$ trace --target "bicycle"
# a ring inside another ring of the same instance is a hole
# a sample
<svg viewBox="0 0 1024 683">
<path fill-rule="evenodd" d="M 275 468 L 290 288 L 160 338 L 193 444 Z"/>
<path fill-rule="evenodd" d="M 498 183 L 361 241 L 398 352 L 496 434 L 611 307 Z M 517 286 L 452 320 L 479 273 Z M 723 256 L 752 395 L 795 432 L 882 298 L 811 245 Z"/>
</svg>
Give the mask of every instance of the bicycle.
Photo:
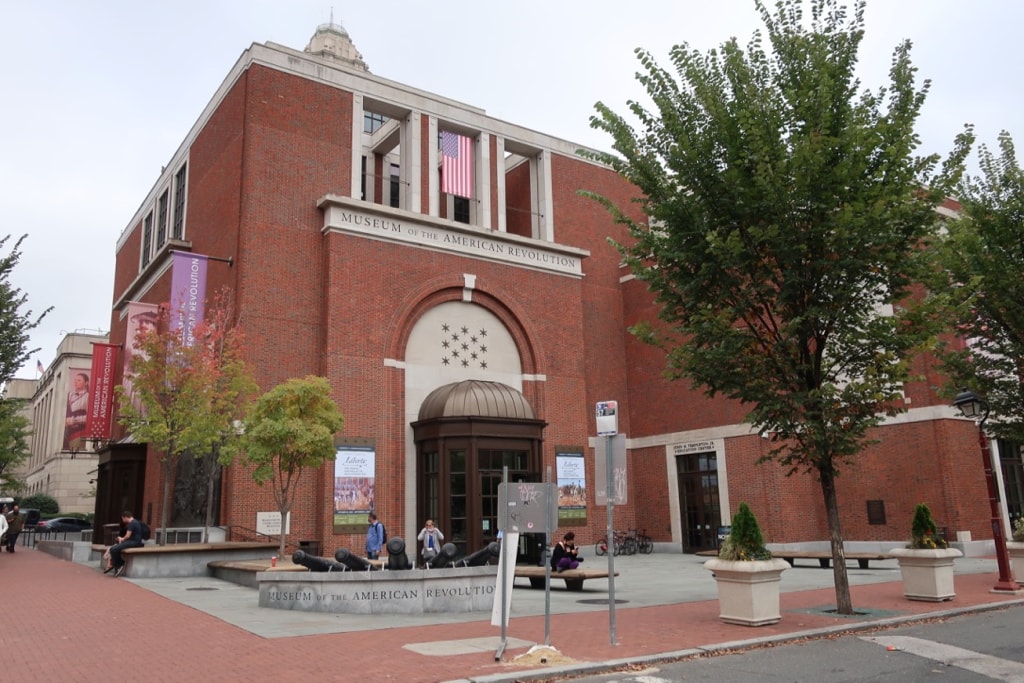
<svg viewBox="0 0 1024 683">
<path fill-rule="evenodd" d="M 614 556 L 624 553 L 624 549 L 626 537 L 626 532 L 615 530 L 613 534 L 612 550 Z M 595 544 L 595 554 L 599 556 L 603 556 L 607 554 L 608 547 L 607 536 L 602 536 Z"/>
<path fill-rule="evenodd" d="M 646 528 L 644 532 L 638 535 L 638 549 L 641 554 L 650 554 L 653 552 L 654 546 L 652 538 L 646 534 Z"/>
</svg>

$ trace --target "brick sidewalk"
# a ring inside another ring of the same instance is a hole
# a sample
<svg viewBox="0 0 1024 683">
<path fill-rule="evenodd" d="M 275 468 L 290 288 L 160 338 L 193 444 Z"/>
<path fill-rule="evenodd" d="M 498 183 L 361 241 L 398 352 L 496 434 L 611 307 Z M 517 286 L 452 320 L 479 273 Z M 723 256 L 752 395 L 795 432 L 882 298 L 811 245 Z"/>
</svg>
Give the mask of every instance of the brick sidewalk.
<svg viewBox="0 0 1024 683">
<path fill-rule="evenodd" d="M 507 649 L 502 662 L 494 662 L 493 652 L 437 657 L 421 655 L 403 647 L 407 644 L 499 636 L 501 630 L 489 624 L 489 614 L 476 622 L 270 639 L 264 639 L 206 614 L 157 595 L 126 580 L 112 578 L 89 566 L 63 561 L 29 548 L 0 556 L 5 610 L 11 621 L 3 636 L 4 677 L 24 681 L 56 680 L 67 681 L 290 681 L 309 676 L 328 681 L 376 681 L 431 682 L 499 675 L 514 681 L 516 673 L 532 669 L 511 662 L 526 649 Z M 779 638 L 804 631 L 864 624 L 865 618 L 849 619 L 824 615 L 819 609 L 835 604 L 832 588 L 782 593 L 783 620 L 777 625 L 754 628 L 724 624 L 718 618 L 717 600 L 638 608 L 616 608 L 616 645 L 610 645 L 608 612 L 551 615 L 551 644 L 565 656 L 582 663 L 650 656 L 720 643 Z M 956 575 L 957 599 L 942 604 L 905 600 L 899 581 L 851 587 L 854 608 L 890 616 L 906 617 L 1003 604 L 1024 604 L 1022 597 L 990 594 L 995 574 Z M 544 642 L 544 616 L 513 618 L 506 636 L 540 643 Z M 289 614 L 269 609 L 268 619 L 287 619 Z"/>
</svg>

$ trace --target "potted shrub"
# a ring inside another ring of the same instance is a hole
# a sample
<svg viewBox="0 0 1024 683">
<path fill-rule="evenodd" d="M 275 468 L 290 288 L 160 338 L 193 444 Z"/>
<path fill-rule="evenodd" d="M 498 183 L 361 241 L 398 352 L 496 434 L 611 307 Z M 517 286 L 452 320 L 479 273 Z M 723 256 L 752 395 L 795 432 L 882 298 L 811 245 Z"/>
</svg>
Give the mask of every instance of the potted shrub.
<svg viewBox="0 0 1024 683">
<path fill-rule="evenodd" d="M 750 626 L 759 626 L 777 623 L 781 620 L 779 587 L 782 571 L 790 567 L 786 561 L 773 558 L 765 546 L 757 520 L 746 503 L 741 503 L 733 519 L 730 533 L 723 541 L 718 557 L 704 562 L 704 567 L 711 571 L 717 583 L 721 620 L 728 623 Z"/>
<path fill-rule="evenodd" d="M 1020 517 L 1016 521 L 1013 526 L 1011 541 L 1007 541 L 1006 545 L 1011 562 L 1011 569 L 1014 577 L 1018 582 L 1024 579 L 1024 517 Z"/>
<path fill-rule="evenodd" d="M 952 600 L 955 596 L 953 572 L 953 560 L 963 554 L 958 550 L 949 548 L 946 540 L 938 536 L 936 526 L 928 506 L 922 503 L 916 506 L 912 523 L 912 531 L 910 543 L 904 548 L 895 548 L 890 552 L 899 562 L 906 597 L 911 600 L 934 601 Z"/>
</svg>

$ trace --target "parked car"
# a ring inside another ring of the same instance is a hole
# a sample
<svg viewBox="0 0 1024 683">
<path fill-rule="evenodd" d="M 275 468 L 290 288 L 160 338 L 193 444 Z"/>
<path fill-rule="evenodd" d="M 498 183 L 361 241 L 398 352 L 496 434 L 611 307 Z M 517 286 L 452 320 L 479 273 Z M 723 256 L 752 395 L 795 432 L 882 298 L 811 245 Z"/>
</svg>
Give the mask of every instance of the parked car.
<svg viewBox="0 0 1024 683">
<path fill-rule="evenodd" d="M 42 532 L 46 531 L 59 532 L 77 532 L 92 528 L 92 522 L 87 520 L 73 517 L 59 517 L 47 520 L 43 520 L 38 523 L 37 531 Z"/>
<path fill-rule="evenodd" d="M 41 513 L 39 509 L 29 508 L 22 508 L 20 511 L 25 518 L 24 523 L 23 530 L 32 530 L 36 529 L 40 521 Z"/>
</svg>

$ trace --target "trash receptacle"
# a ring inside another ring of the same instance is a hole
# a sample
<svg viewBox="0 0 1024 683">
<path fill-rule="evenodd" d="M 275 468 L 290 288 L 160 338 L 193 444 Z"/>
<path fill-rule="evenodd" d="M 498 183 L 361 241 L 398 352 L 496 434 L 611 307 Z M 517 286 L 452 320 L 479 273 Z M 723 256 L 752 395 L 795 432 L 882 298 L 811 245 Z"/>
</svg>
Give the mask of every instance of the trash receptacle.
<svg viewBox="0 0 1024 683">
<path fill-rule="evenodd" d="M 319 557 L 320 555 L 320 545 L 319 541 L 304 540 L 299 542 L 299 549 L 306 553 L 308 555 Z"/>
<path fill-rule="evenodd" d="M 103 540 L 102 541 L 104 545 L 109 546 L 114 545 L 120 529 L 120 525 L 115 523 L 116 524 L 106 524 L 102 526 L 103 536 Z"/>
</svg>

